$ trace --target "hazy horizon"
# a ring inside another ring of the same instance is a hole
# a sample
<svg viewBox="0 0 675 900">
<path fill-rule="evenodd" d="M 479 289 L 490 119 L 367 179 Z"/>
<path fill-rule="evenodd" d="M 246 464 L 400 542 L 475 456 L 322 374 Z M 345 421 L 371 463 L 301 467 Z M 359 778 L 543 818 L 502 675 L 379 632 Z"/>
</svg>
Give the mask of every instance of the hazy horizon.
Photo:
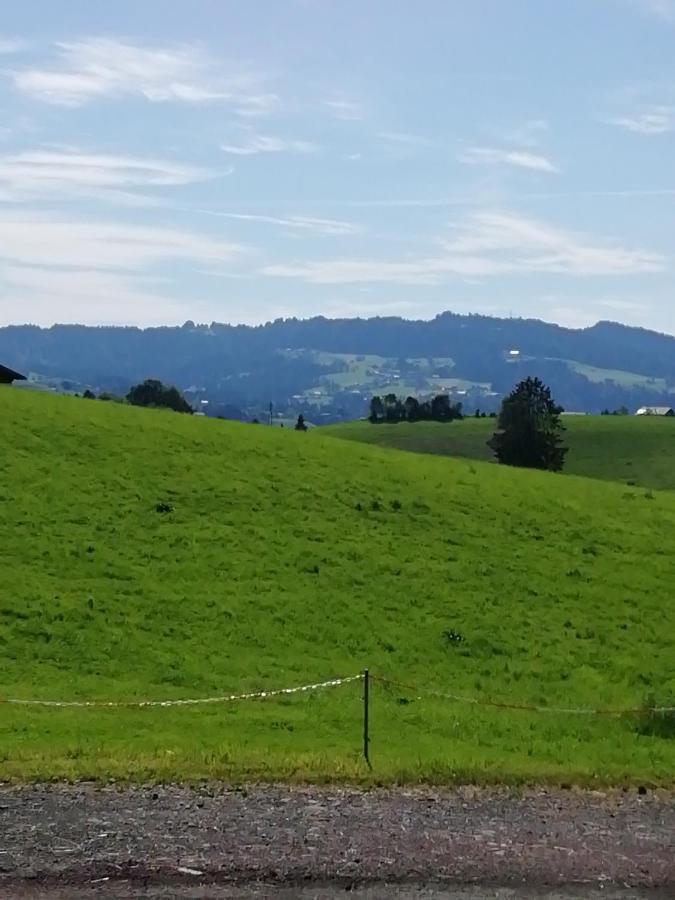
<svg viewBox="0 0 675 900">
<path fill-rule="evenodd" d="M 614 325 L 624 328 L 637 328 L 668 337 L 675 337 L 674 333 L 627 324 L 618 320 L 611 319 L 597 320 L 587 325 L 564 325 L 550 320 L 521 316 L 500 316 L 496 314 L 472 313 L 460 313 L 446 309 L 427 317 L 416 317 L 401 315 L 388 316 L 384 314 L 368 316 L 323 317 L 319 314 L 315 315 L 279 317 L 284 320 L 308 321 L 312 319 L 324 318 L 334 320 L 371 320 L 379 318 L 397 318 L 407 322 L 431 322 L 443 315 L 452 315 L 463 316 L 474 315 L 486 318 L 507 321 L 534 321 L 550 326 L 572 331 L 587 331 L 604 324 Z M 0 328 L 40 328 L 46 330 L 52 328 L 133 328 L 144 330 L 167 328 L 180 328 L 192 322 L 195 327 L 202 328 L 214 326 L 229 327 L 247 327 L 252 328 L 273 325 L 278 319 L 252 323 L 233 321 L 212 320 L 209 322 L 190 320 L 174 323 L 162 322 L 150 325 L 135 325 L 131 323 L 122 323 L 110 324 L 106 323 L 90 324 L 74 321 L 70 322 L 64 321 L 43 325 L 31 322 L 8 322 Z"/>
</svg>

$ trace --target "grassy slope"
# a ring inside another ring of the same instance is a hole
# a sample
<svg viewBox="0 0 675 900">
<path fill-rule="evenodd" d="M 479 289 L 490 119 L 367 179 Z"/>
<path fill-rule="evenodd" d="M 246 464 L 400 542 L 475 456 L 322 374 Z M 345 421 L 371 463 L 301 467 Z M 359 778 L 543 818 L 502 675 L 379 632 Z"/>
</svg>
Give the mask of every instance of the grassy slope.
<svg viewBox="0 0 675 900">
<path fill-rule="evenodd" d="M 675 497 L 597 482 L 391 452 L 318 434 L 233 424 L 4 389 L 0 391 L 0 697 L 131 699 L 201 696 L 305 683 L 370 667 L 374 673 L 476 697 L 564 706 L 634 706 L 653 690 L 661 701 L 675 695 L 675 609 L 672 598 Z M 0 777 L 93 777 L 367 779 L 648 781 L 673 784 L 675 741 L 636 735 L 633 720 L 536 714 L 434 700 L 373 684 L 372 776 L 361 763 L 359 684 L 277 700 L 193 708 L 126 710 L 56 710 L 0 705 Z M 464 642 L 447 646 L 442 634 L 450 628 L 462 633 Z M 164 501 L 174 508 L 166 515 L 155 510 Z"/>
<path fill-rule="evenodd" d="M 638 485 L 649 488 L 675 490 L 675 420 L 652 417 L 636 417 L 591 416 L 587 417 L 567 417 L 564 422 L 567 429 L 566 440 L 570 448 L 566 464 L 566 473 L 621 482 L 635 481 Z M 374 426 L 367 422 L 354 422 L 328 427 L 325 431 L 336 437 L 376 444 L 380 446 L 437 455 L 462 457 L 491 462 L 492 455 L 486 443 L 495 426 L 494 420 L 469 418 L 460 423 L 453 423 L 449 426 L 431 422 Z"/>
</svg>

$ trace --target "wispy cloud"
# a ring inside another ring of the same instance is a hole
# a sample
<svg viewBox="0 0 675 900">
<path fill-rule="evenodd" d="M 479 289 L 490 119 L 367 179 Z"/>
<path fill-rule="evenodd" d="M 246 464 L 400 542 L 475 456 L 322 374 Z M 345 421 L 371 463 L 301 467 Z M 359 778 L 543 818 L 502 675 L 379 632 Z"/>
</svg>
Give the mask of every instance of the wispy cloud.
<svg viewBox="0 0 675 900">
<path fill-rule="evenodd" d="M 528 198 L 551 199 L 566 197 L 618 198 L 624 198 L 628 199 L 635 198 L 669 198 L 675 196 L 675 187 L 670 188 L 597 190 L 563 191 L 553 192 L 531 192 L 521 195 Z"/>
<path fill-rule="evenodd" d="M 161 289 L 165 286 L 160 280 L 140 279 L 123 274 L 84 269 L 78 270 L 64 270 L 44 269 L 16 266 L 0 266 L 0 309 L 12 309 L 14 314 L 5 321 L 17 321 L 17 310 L 24 322 L 48 323 L 58 321 L 119 325 L 147 326 L 160 322 L 183 321 L 190 315 L 184 308 L 184 301 L 178 301 Z M 0 325 L 5 319 L 0 311 Z"/>
<path fill-rule="evenodd" d="M 195 210 L 208 215 L 240 221 L 277 226 L 292 232 L 306 232 L 326 236 L 340 236 L 355 235 L 363 233 L 363 229 L 353 223 L 337 220 L 296 215 L 281 217 L 257 214 L 220 212 L 204 209 Z"/>
<path fill-rule="evenodd" d="M 80 106 L 96 98 L 127 95 L 140 96 L 155 102 L 173 101 L 196 104 L 212 101 L 227 101 L 240 113 L 258 112 L 271 106 L 271 96 L 260 91 L 260 78 L 253 74 L 239 72 L 232 75 L 222 72 L 200 47 L 189 45 L 176 45 L 161 47 L 143 46 L 107 38 L 98 37 L 75 42 L 56 43 L 56 58 L 52 67 L 40 68 L 28 67 L 11 72 L 15 87 L 30 97 L 52 104 L 67 106 Z"/>
<path fill-rule="evenodd" d="M 44 267 L 134 271 L 145 269 L 165 262 L 178 260 L 205 263 L 228 262 L 240 256 L 246 250 L 242 245 L 219 240 L 208 235 L 177 229 L 95 221 L 79 221 L 36 214 L 2 213 L 0 217 L 0 259 L 13 264 Z"/>
<path fill-rule="evenodd" d="M 275 264 L 264 267 L 262 273 L 269 276 L 298 279 L 313 284 L 347 284 L 392 283 L 407 285 L 429 285 L 439 283 L 439 273 L 432 261 L 399 261 L 344 259 L 292 264 Z"/>
<path fill-rule="evenodd" d="M 631 0 L 633 6 L 666 22 L 675 23 L 675 0 Z"/>
<path fill-rule="evenodd" d="M 634 133 L 646 135 L 659 135 L 672 131 L 675 127 L 675 109 L 671 106 L 652 106 L 646 109 L 630 114 L 608 119 L 607 123 L 622 127 Z"/>
<path fill-rule="evenodd" d="M 223 270 L 235 266 L 248 250 L 243 245 L 222 241 L 209 235 L 183 230 L 120 223 L 49 218 L 42 214 L 8 214 L 0 213 L 0 311 L 11 310 L 11 319 L 16 321 L 18 314 L 25 321 L 71 321 L 149 324 L 184 319 L 187 299 L 180 301 L 171 298 L 173 279 L 159 273 L 159 266 L 172 263 L 193 264 L 196 270 L 204 265 Z"/>
<path fill-rule="evenodd" d="M 543 118 L 534 118 L 526 121 L 522 124 L 514 128 L 506 129 L 499 135 L 500 139 L 510 144 L 514 144 L 522 148 L 531 148 L 538 147 L 541 142 L 542 136 L 548 132 L 550 128 L 548 121 Z"/>
<path fill-rule="evenodd" d="M 416 158 L 428 152 L 438 146 L 437 141 L 426 136 L 410 132 L 394 131 L 379 131 L 374 136 L 378 143 L 377 146 L 378 152 L 385 154 L 389 158 L 402 161 Z"/>
<path fill-rule="evenodd" d="M 333 99 L 324 101 L 326 107 L 327 107 L 334 118 L 345 121 L 357 121 L 363 119 L 363 113 L 361 105 L 357 102 L 351 100 L 339 99 Z"/>
<path fill-rule="evenodd" d="M 538 273 L 580 276 L 623 275 L 664 271 L 667 262 L 662 255 L 638 249 L 627 248 L 612 240 L 599 240 L 588 235 L 551 227 L 539 221 L 504 212 L 483 212 L 476 214 L 457 228 L 454 238 L 440 240 L 440 252 L 425 257 L 400 260 L 346 259 L 266 266 L 263 270 L 265 275 L 300 279 L 317 284 L 340 284 L 376 282 L 429 285 L 439 284 L 449 276 L 468 278 Z"/>
<path fill-rule="evenodd" d="M 248 133 L 243 137 L 239 143 L 227 143 L 221 144 L 221 149 L 228 154 L 243 156 L 274 153 L 291 153 L 308 154 L 316 152 L 319 148 L 315 143 L 304 140 L 283 138 L 276 136 Z"/>
<path fill-rule="evenodd" d="M 22 39 L 18 38 L 0 37 L 0 55 L 9 55 L 20 52 L 28 48 L 28 42 Z"/>
<path fill-rule="evenodd" d="M 459 154 L 459 160 L 464 163 L 475 165 L 505 165 L 537 172 L 551 174 L 559 174 L 559 169 L 545 156 L 527 151 L 482 147 L 471 147 Z"/>
<path fill-rule="evenodd" d="M 412 133 L 393 131 L 382 131 L 377 133 L 377 137 L 383 141 L 396 146 L 409 149 L 412 148 L 426 148 L 434 146 L 436 142 L 428 137 Z"/>
<path fill-rule="evenodd" d="M 660 254 L 625 247 L 613 240 L 597 238 L 584 233 L 569 231 L 551 226 L 543 222 L 507 212 L 485 212 L 476 214 L 459 228 L 456 237 L 444 244 L 451 261 L 458 256 L 468 261 L 475 260 L 479 270 L 482 263 L 486 263 L 486 272 L 475 271 L 477 275 L 503 272 L 544 273 L 578 275 L 611 275 L 632 274 L 661 271 L 666 268 L 666 261 Z"/>
<path fill-rule="evenodd" d="M 185 185 L 214 177 L 214 173 L 204 169 L 163 160 L 124 156 L 88 153 L 75 150 L 46 150 L 38 149 L 17 154 L 0 156 L 0 191 L 6 199 L 23 200 L 54 194 L 68 194 L 111 189 L 128 193 L 129 189 Z"/>
</svg>

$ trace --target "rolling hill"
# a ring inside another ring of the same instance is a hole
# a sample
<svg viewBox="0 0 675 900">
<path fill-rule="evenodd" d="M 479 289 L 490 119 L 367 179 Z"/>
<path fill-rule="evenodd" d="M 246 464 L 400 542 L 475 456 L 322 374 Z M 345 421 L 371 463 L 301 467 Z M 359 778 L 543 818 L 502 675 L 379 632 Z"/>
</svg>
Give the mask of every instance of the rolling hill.
<svg viewBox="0 0 675 900">
<path fill-rule="evenodd" d="M 585 479 L 509 470 L 476 462 L 394 452 L 325 435 L 224 422 L 6 388 L 0 391 L 0 646 L 0 778 L 282 779 L 312 781 L 673 783 L 675 748 L 664 718 L 553 712 L 557 708 L 620 709 L 669 704 L 675 695 L 675 605 L 672 598 L 675 495 Z M 372 683 L 371 773 L 361 760 L 360 682 L 273 698 L 177 707 L 46 708 L 9 704 L 8 699 L 128 701 L 197 698 L 302 685 L 360 673 L 366 665 L 378 679 Z M 465 698 L 469 703 L 427 694 L 428 688 Z M 542 712 L 483 703 L 541 706 Z"/>
<path fill-rule="evenodd" d="M 570 449 L 565 464 L 565 473 L 658 489 L 675 490 L 675 420 L 654 417 L 608 416 L 564 417 L 566 431 L 565 440 Z M 336 424 L 323 429 L 324 433 L 337 437 L 395 449 L 427 454 L 474 459 L 483 462 L 494 462 L 494 456 L 486 443 L 496 427 L 495 419 L 468 419 L 448 425 L 432 422 L 405 423 L 372 425 L 366 421 Z"/>
</svg>

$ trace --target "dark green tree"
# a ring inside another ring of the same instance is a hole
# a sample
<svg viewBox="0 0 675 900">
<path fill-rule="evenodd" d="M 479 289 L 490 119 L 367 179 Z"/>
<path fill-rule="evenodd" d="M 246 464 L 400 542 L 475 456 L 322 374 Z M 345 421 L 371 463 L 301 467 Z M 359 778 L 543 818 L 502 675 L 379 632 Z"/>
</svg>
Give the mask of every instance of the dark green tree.
<svg viewBox="0 0 675 900">
<path fill-rule="evenodd" d="M 305 422 L 303 414 L 299 414 L 295 426 L 294 426 L 296 431 L 303 431 L 303 432 L 308 430 L 308 426 Z"/>
<path fill-rule="evenodd" d="M 384 411 L 384 417 L 387 422 L 392 422 L 397 421 L 397 409 L 398 399 L 394 393 L 389 393 L 383 397 Z"/>
<path fill-rule="evenodd" d="M 436 421 L 449 421 L 451 418 L 450 402 L 447 394 L 440 394 L 433 397 L 431 405 L 432 418 Z"/>
<path fill-rule="evenodd" d="M 540 379 L 529 377 L 519 383 L 503 402 L 498 421 L 498 429 L 487 443 L 501 464 L 555 471 L 562 471 L 567 450 L 562 441 L 563 425 L 559 416 L 563 410 L 552 399 L 550 390 Z"/>
<path fill-rule="evenodd" d="M 127 400 L 130 404 L 140 406 L 162 408 L 168 408 L 178 412 L 191 414 L 193 410 L 176 387 L 164 385 L 160 380 L 148 379 L 144 383 L 133 386 L 127 395 Z"/>
<path fill-rule="evenodd" d="M 414 396 L 408 396 L 404 402 L 405 414 L 405 418 L 410 422 L 415 422 L 420 418 L 419 411 L 420 403 Z"/>
<path fill-rule="evenodd" d="M 434 397 L 431 402 L 431 417 L 436 421 L 450 421 L 463 418 L 462 407 L 462 403 L 451 403 L 448 394 L 439 394 Z"/>
<path fill-rule="evenodd" d="M 370 411 L 369 420 L 373 423 L 381 422 L 384 418 L 384 405 L 380 396 L 372 396 L 370 403 Z"/>
<path fill-rule="evenodd" d="M 419 403 L 418 416 L 420 420 L 430 420 L 432 417 L 431 403 L 428 399 Z"/>
</svg>

